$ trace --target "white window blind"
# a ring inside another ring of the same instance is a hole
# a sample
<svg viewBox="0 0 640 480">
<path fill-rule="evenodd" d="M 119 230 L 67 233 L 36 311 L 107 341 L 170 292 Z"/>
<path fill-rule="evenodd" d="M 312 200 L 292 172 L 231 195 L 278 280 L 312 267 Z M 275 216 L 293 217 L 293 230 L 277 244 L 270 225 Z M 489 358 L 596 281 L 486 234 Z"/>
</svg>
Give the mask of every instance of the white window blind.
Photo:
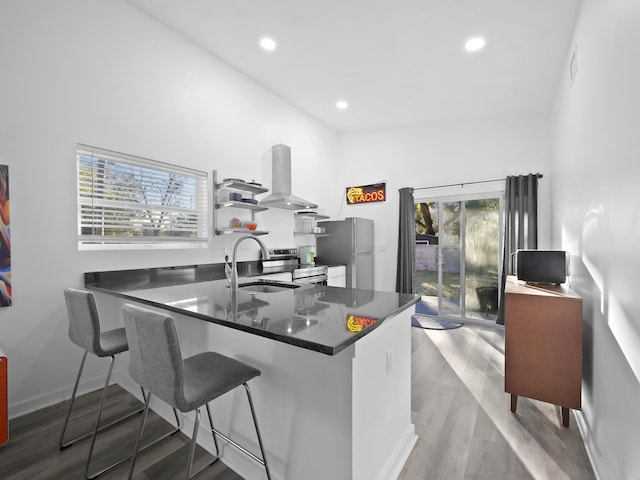
<svg viewBox="0 0 640 480">
<path fill-rule="evenodd" d="M 207 173 L 116 152 L 78 144 L 76 148 L 78 173 L 78 224 L 79 244 L 109 244 L 203 242 L 207 240 Z"/>
</svg>

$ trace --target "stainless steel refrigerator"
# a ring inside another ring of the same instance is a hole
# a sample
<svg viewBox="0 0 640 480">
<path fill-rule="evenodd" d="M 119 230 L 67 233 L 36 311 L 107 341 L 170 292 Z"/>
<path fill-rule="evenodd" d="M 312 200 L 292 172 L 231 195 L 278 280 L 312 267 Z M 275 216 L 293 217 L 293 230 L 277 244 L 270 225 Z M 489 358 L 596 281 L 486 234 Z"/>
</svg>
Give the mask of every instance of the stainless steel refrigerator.
<svg viewBox="0 0 640 480">
<path fill-rule="evenodd" d="M 326 229 L 326 236 L 317 238 L 316 263 L 331 265 L 346 264 L 346 288 L 352 288 L 374 290 L 374 229 L 373 220 L 353 217 L 343 220 L 318 222 L 318 225 Z"/>
</svg>

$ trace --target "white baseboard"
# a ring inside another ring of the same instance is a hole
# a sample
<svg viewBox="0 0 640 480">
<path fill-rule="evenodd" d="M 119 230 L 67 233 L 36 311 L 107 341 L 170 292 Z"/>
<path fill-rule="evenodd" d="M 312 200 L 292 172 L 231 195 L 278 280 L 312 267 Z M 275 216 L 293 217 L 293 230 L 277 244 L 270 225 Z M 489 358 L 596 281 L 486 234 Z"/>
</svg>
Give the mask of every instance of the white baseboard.
<svg viewBox="0 0 640 480">
<path fill-rule="evenodd" d="M 582 438 L 585 449 L 595 476 L 597 480 L 603 480 L 603 477 L 599 474 L 598 463 L 597 447 L 593 442 L 593 433 L 590 428 L 582 411 L 574 410 L 574 416 L 579 431 Z"/>
<path fill-rule="evenodd" d="M 73 385 L 71 385 L 47 394 L 17 403 L 10 405 L 8 411 L 9 419 L 13 419 L 56 404 L 71 398 Z M 106 378 L 106 373 L 104 376 L 81 382 L 78 387 L 77 395 L 82 395 L 97 390 L 102 389 Z M 111 383 L 121 383 L 121 377 L 128 377 L 123 373 L 114 371 L 111 378 Z M 136 396 L 140 398 L 141 394 Z"/>
<path fill-rule="evenodd" d="M 379 474 L 378 479 L 381 480 L 386 480 L 391 479 L 396 480 L 399 476 L 419 437 L 415 433 L 415 427 L 412 422 L 405 431 L 402 441 L 399 442 L 393 452 L 389 457 L 390 461 Z"/>
</svg>

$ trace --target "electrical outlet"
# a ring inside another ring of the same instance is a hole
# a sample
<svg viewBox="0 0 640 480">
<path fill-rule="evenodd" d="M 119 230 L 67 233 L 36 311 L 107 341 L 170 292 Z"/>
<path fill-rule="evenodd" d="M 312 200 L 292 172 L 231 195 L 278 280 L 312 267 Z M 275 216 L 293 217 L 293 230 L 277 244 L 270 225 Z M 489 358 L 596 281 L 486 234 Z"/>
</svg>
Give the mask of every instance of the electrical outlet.
<svg viewBox="0 0 640 480">
<path fill-rule="evenodd" d="M 392 368 L 392 352 L 388 351 L 390 352 L 386 352 L 386 374 L 388 374 L 391 372 Z"/>
</svg>

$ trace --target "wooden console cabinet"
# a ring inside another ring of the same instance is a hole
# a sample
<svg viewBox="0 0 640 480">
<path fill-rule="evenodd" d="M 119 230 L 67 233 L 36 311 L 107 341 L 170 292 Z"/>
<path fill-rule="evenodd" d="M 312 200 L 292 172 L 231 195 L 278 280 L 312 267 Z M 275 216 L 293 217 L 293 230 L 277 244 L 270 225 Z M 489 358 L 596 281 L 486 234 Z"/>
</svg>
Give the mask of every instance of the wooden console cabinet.
<svg viewBox="0 0 640 480">
<path fill-rule="evenodd" d="M 582 299 L 565 285 L 529 285 L 511 276 L 507 279 L 505 293 L 505 391 L 511 394 L 511 411 L 516 412 L 518 395 L 551 403 L 561 407 L 563 426 L 569 427 L 569 408 L 581 409 L 582 356 Z"/>
</svg>

